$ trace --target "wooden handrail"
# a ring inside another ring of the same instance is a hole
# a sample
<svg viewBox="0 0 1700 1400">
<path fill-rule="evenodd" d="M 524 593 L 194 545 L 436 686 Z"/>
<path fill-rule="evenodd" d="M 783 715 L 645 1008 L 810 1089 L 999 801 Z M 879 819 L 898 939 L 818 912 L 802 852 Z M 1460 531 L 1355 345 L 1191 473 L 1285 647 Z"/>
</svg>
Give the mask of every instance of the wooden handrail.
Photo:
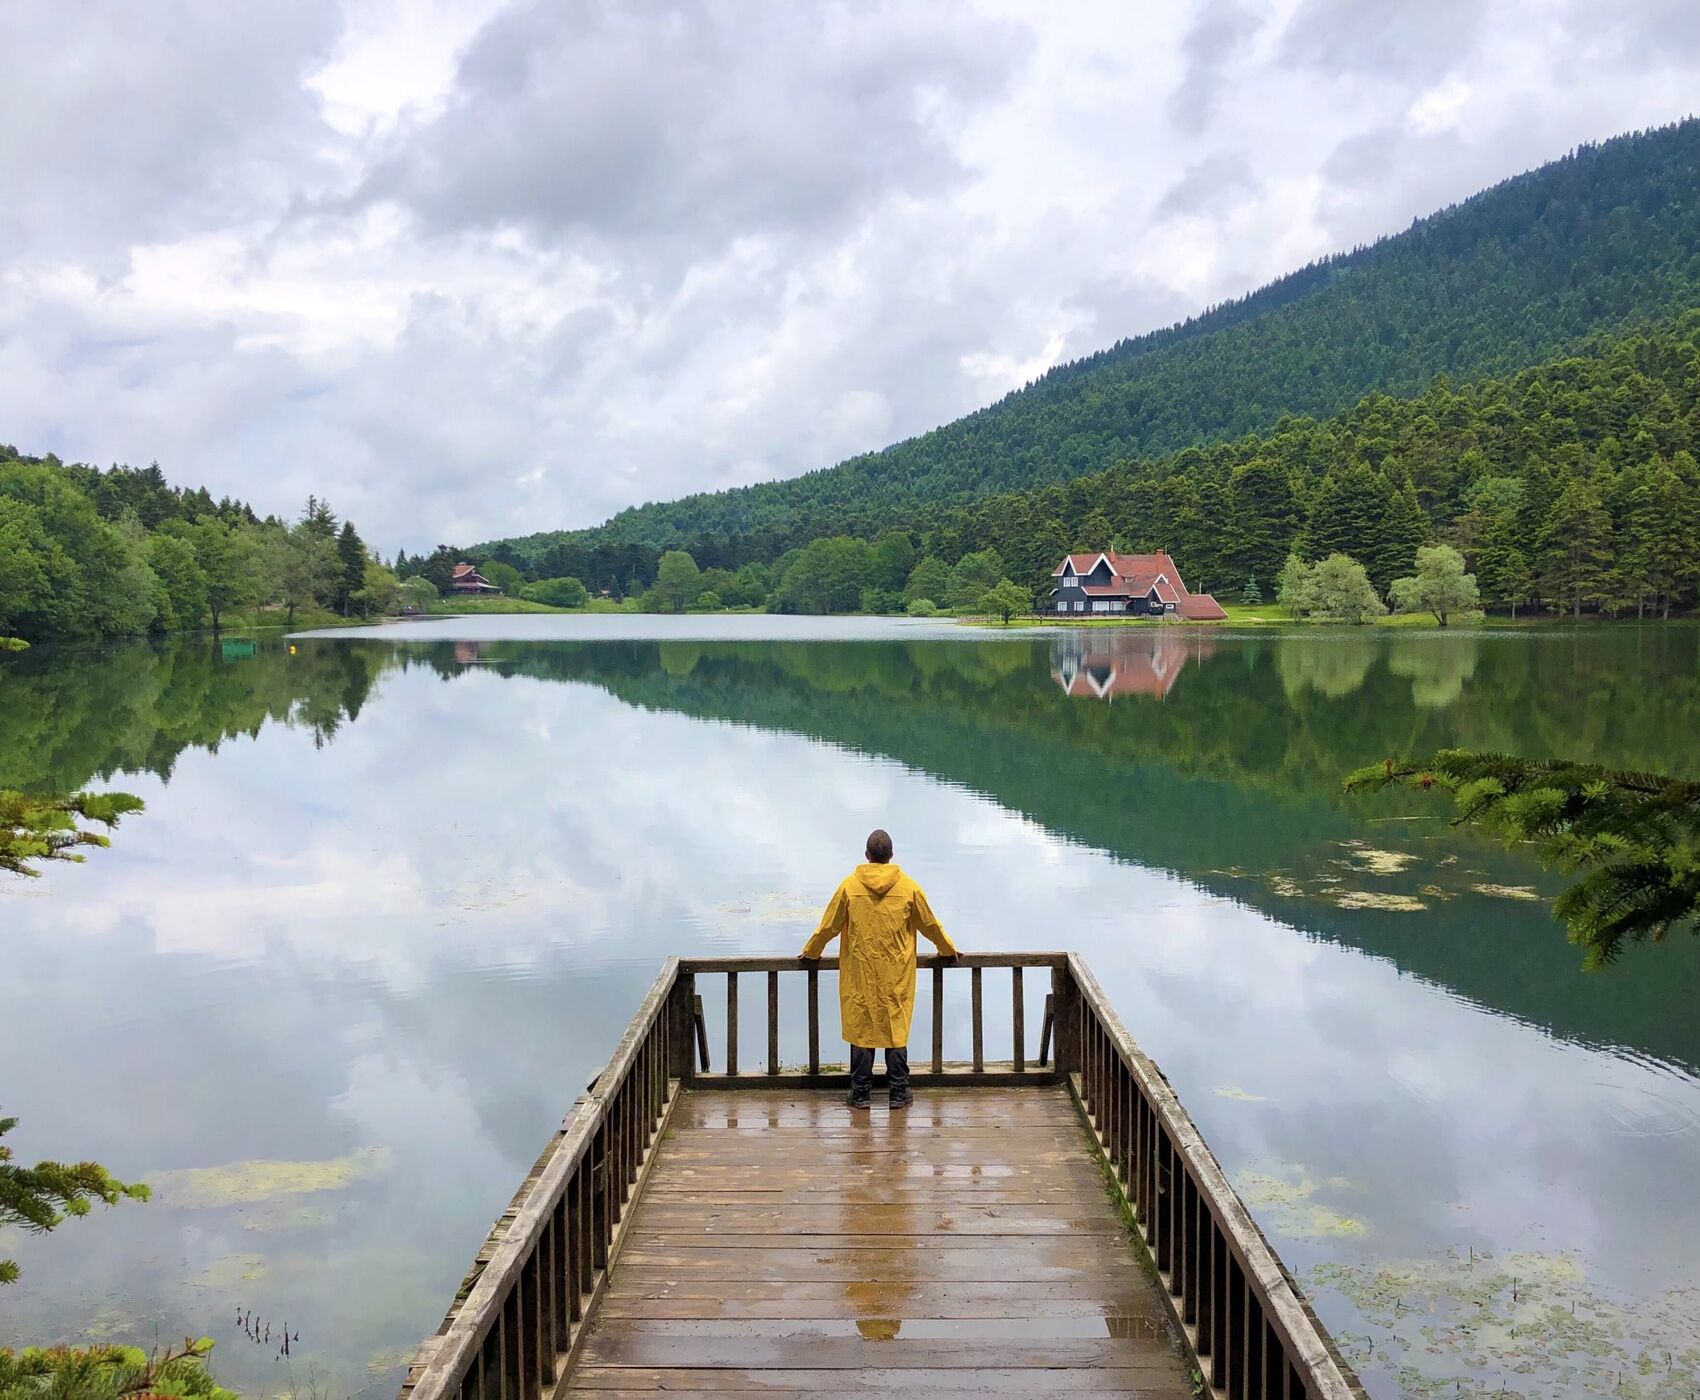
<svg viewBox="0 0 1700 1400">
<path fill-rule="evenodd" d="M 670 1111 L 677 1079 L 671 1073 L 675 1040 L 689 1034 L 689 1022 L 678 1015 L 679 959 L 669 957 L 591 1089 L 574 1103 L 555 1138 L 488 1240 L 438 1333 L 425 1341 L 400 1391 L 407 1400 L 480 1400 L 487 1394 L 513 1397 L 541 1395 L 568 1366 L 624 1237 L 619 1225 L 626 1200 L 636 1192 L 645 1160 Z"/>
<path fill-rule="evenodd" d="M 1363 1400 L 1362 1388 L 1297 1290 L 1162 1072 L 1137 1045 L 1082 958 L 1070 954 L 1068 976 L 1078 997 L 1078 1069 L 1070 1083 L 1097 1135 L 1118 1186 L 1138 1222 L 1166 1288 L 1166 1297 L 1216 1393 L 1235 1398 L 1300 1395 L 1326 1400 Z M 1065 1031 L 1059 1014 L 1058 1049 Z"/>
<path fill-rule="evenodd" d="M 841 1087 L 849 1081 L 845 1070 L 822 1071 L 820 1044 L 819 973 L 840 969 L 837 956 L 808 960 L 792 956 L 688 957 L 680 960 L 681 975 L 726 977 L 726 1014 L 723 1071 L 710 1072 L 706 1027 L 698 1020 L 698 1056 L 685 1082 L 701 1079 L 732 1088 L 782 1082 L 794 1088 Z M 931 1058 L 912 1061 L 912 1078 L 916 1084 L 990 1082 L 1040 1084 L 1061 1083 L 1061 1070 L 1046 1064 L 1045 1044 L 1030 1066 L 1026 1042 L 1024 972 L 1049 969 L 1053 983 L 1068 970 L 1068 954 L 1060 952 L 990 952 L 956 956 L 918 955 L 917 969 L 930 973 L 932 1004 Z M 972 1061 L 948 1065 L 943 1054 L 944 994 L 948 970 L 966 970 L 971 984 Z M 781 1059 L 780 1015 L 781 987 L 787 973 L 805 975 L 809 1034 L 806 1071 L 797 1064 L 787 1070 Z M 744 973 L 766 977 L 766 1057 L 761 1069 L 746 1068 L 739 1057 L 741 1002 L 739 979 Z M 984 1045 L 983 973 L 988 969 L 1010 972 L 1011 1040 L 1008 1058 L 988 1062 Z"/>
</svg>

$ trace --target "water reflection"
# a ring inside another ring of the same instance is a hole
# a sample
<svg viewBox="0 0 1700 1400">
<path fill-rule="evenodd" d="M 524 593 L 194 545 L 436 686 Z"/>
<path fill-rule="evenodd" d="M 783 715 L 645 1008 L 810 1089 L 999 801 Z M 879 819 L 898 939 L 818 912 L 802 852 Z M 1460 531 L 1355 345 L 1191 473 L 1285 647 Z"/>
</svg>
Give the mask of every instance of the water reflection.
<svg viewBox="0 0 1700 1400">
<path fill-rule="evenodd" d="M 1069 697 L 1112 700 L 1119 695 L 1147 696 L 1161 699 L 1169 693 L 1189 658 L 1212 656 L 1217 643 L 1208 633 L 1176 627 L 1154 627 L 1135 630 L 1078 631 L 1062 635 L 1051 643 L 1051 671 L 1054 679 Z"/>
<path fill-rule="evenodd" d="M 681 638 L 603 644 L 515 642 L 477 634 L 397 645 L 349 637 L 228 657 L 215 645 L 30 654 L 0 669 L 0 782 L 67 787 L 113 780 L 150 804 L 101 860 L 0 895 L 14 975 L 0 991 L 0 1063 L 32 1067 L 3 1086 L 24 1152 L 68 1149 L 159 1180 L 243 1185 L 109 1213 L 15 1247 L 26 1281 L 8 1292 L 0 1342 L 24 1335 L 205 1331 L 230 1344 L 221 1373 L 250 1389 L 281 1387 L 276 1364 L 228 1326 L 235 1303 L 301 1331 L 300 1366 L 352 1393 L 434 1326 L 479 1240 L 668 952 L 793 951 L 860 834 L 887 821 L 951 927 L 976 947 L 1079 946 L 1140 1038 L 1161 1060 L 1237 1181 L 1265 1184 L 1257 1215 L 1295 1269 L 1405 1267 L 1451 1249 L 1539 1254 L 1586 1296 L 1615 1300 L 1617 1327 L 1696 1333 L 1700 1223 L 1686 1204 L 1700 1157 L 1696 951 L 1691 942 L 1640 951 L 1612 973 L 1585 979 L 1539 903 L 1478 891 L 1552 886 L 1529 862 L 1388 803 L 1345 804 L 1339 772 L 1383 753 L 1458 743 L 1698 772 L 1695 631 L 1430 638 L 1217 637 L 1164 668 L 1164 703 L 1075 704 L 1056 679 L 1067 637 L 945 642 L 904 633 L 856 644 Z M 1371 1275 L 1347 1274 L 1318 1302 L 1330 1324 L 1396 1346 Z M 879 1325 L 908 1315 L 889 1293 L 846 1300 L 854 1317 Z M 1407 911 L 1344 906 L 1340 891 L 1405 895 Z M 1392 1361 L 1370 1367 L 1378 1394 L 1397 1393 Z M 962 1055 L 965 1027 L 950 1021 L 945 1053 Z"/>
</svg>

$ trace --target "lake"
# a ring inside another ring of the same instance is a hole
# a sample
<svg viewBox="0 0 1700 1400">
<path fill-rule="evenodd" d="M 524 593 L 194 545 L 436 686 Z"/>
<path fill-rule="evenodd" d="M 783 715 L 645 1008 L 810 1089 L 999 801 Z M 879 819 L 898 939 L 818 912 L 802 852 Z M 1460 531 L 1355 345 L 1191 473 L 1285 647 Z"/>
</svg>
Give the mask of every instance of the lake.
<svg viewBox="0 0 1700 1400">
<path fill-rule="evenodd" d="M 1691 1397 L 1700 1378 L 1700 941 L 1632 949 L 1615 968 L 1587 975 L 1544 905 L 1560 882 L 1524 854 L 1450 828 L 1440 800 L 1341 797 L 1341 775 L 1364 762 L 1456 744 L 1700 776 L 1700 629 L 1684 625 L 1434 632 L 1159 629 L 1008 634 L 885 620 L 524 616 L 452 619 L 225 647 L 212 640 L 31 652 L 0 665 L 0 786 L 122 788 L 147 802 L 89 862 L 0 887 L 8 978 L 0 990 L 0 1108 L 22 1120 L 8 1140 L 22 1157 L 93 1157 L 156 1195 L 36 1238 L 0 1235 L 24 1277 L 0 1295 L 0 1340 L 214 1336 L 217 1375 L 252 1393 L 388 1394 L 559 1118 L 601 1063 L 666 954 L 794 953 L 872 826 L 885 825 L 955 939 L 969 949 L 1073 948 L 1085 954 L 1134 1034 L 1163 1066 L 1265 1230 L 1377 1395 L 1499 1393 Z M 287 1362 L 235 1325 L 246 1310 L 300 1333 Z M 966 1049 L 966 1017 L 946 1021 L 947 1053 Z M 759 1060 L 763 1027 L 750 1016 L 744 1056 Z"/>
</svg>

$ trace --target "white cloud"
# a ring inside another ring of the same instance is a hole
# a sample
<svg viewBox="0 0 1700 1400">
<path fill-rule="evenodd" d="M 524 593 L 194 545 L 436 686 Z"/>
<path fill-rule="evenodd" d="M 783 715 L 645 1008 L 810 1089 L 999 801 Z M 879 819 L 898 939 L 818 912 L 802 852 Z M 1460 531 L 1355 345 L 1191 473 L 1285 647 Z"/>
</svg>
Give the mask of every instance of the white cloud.
<svg viewBox="0 0 1700 1400">
<path fill-rule="evenodd" d="M 278 0 L 232 9 L 182 0 L 142 13 L 113 2 L 69 13 L 49 0 L 20 0 L 0 11 L 0 72 L 18 119 L 0 128 L 0 440 L 92 461 L 159 459 L 172 477 L 286 512 L 310 490 L 325 492 L 385 550 L 595 521 L 630 503 L 807 471 L 952 419 L 1066 359 L 1162 324 L 1599 137 L 1684 115 L 1700 76 L 1700 35 L 1690 7 L 1653 0 L 1600 10 L 1565 0 L 1360 8 L 1329 0 L 1177 8 L 1089 5 L 1043 15 L 1011 0 L 933 6 L 549 5 L 537 0 Z"/>
</svg>

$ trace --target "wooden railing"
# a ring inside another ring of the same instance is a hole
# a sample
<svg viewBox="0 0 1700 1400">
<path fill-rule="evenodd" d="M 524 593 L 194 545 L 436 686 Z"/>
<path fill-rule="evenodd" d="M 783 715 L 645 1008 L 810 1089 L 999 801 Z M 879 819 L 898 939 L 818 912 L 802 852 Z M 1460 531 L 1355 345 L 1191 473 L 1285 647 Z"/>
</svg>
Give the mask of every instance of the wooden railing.
<svg viewBox="0 0 1700 1400">
<path fill-rule="evenodd" d="M 668 959 L 606 1066 L 575 1105 L 479 1253 L 438 1333 L 425 1341 L 402 1387 L 401 1400 L 543 1400 L 567 1376 L 625 1238 L 626 1226 L 680 1089 L 694 1083 L 721 1088 L 842 1086 L 849 1075 L 822 1063 L 819 974 L 836 970 L 837 959 L 692 958 Z M 1030 953 L 918 959 L 931 991 L 931 1060 L 911 1063 L 914 1082 L 993 1085 L 1066 1084 L 1082 1109 L 1163 1282 L 1165 1296 L 1212 1392 L 1229 1400 L 1347 1400 L 1364 1394 L 1277 1259 L 1161 1072 L 1135 1044 L 1082 960 L 1066 953 Z M 760 1070 L 741 1070 L 738 1055 L 740 981 L 748 974 L 765 977 L 767 1054 Z M 1010 972 L 1009 1058 L 986 1058 L 985 972 Z M 967 975 L 972 1057 L 956 1063 L 944 1060 L 946 987 Z M 781 1055 L 781 986 L 796 981 L 807 1000 L 807 1058 L 787 1067 Z M 721 1071 L 713 1072 L 699 979 L 725 977 L 726 1051 Z M 1024 971 L 1049 969 L 1036 1058 L 1028 1061 Z"/>
<path fill-rule="evenodd" d="M 1297 1400 L 1301 1397 L 1346 1400 L 1364 1393 L 1293 1284 L 1159 1068 L 1138 1048 L 1081 958 L 1069 956 L 1068 999 L 1058 1001 L 1059 1038 L 1078 1047 L 1069 1057 L 1070 1081 L 1162 1279 L 1171 1310 L 1190 1343 L 1212 1390 L 1233 1400 Z"/>
<path fill-rule="evenodd" d="M 689 998 L 699 1052 L 686 1080 L 728 1088 L 767 1086 L 780 1081 L 803 1088 L 842 1087 L 848 1083 L 848 1070 L 824 1065 L 821 1052 L 821 973 L 838 970 L 838 958 L 683 958 L 678 967 L 683 996 Z M 917 959 L 921 985 L 927 988 L 931 1030 L 930 1058 L 924 1059 L 911 1048 L 911 1073 L 914 1084 L 1051 1084 L 1061 1082 L 1061 1072 L 1048 1066 L 1052 1006 L 1059 981 L 1067 977 L 1068 956 L 1061 953 L 966 954 L 958 958 L 925 955 Z M 766 981 L 766 1064 L 754 1069 L 742 1068 L 739 1051 L 742 982 L 760 977 Z M 947 1061 L 943 1053 L 947 982 L 967 992 L 972 1050 L 966 1060 Z M 1006 1053 L 989 1060 L 986 1050 L 986 998 L 997 993 L 997 976 L 989 993 L 985 972 L 1007 973 L 1011 1033 Z M 724 979 L 725 1031 L 722 1069 L 713 1071 L 699 979 Z M 797 991 L 806 999 L 807 1058 L 781 1059 L 781 1006 Z M 1028 1056 L 1025 970 L 1050 969 L 1051 989 L 1046 996 L 1037 1058 Z M 836 1005 L 829 1008 L 829 1039 L 838 1041 Z M 781 995 L 786 983 L 794 989 Z"/>
<path fill-rule="evenodd" d="M 481 1250 L 439 1332 L 424 1343 L 400 1392 L 411 1400 L 532 1400 L 550 1393 L 569 1369 L 623 1242 L 626 1221 L 671 1111 L 690 1049 L 690 1022 L 677 1001 L 678 959 L 668 959 L 605 1067 L 579 1098 Z"/>
</svg>

